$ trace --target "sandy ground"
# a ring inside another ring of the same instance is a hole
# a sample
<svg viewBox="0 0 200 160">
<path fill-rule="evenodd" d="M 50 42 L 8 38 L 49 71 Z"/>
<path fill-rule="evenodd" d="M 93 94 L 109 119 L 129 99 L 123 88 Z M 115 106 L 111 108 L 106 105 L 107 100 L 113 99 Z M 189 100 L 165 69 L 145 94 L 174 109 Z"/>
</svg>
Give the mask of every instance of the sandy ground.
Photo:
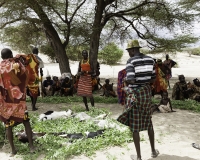
<svg viewBox="0 0 200 160">
<path fill-rule="evenodd" d="M 200 151 L 192 147 L 191 143 L 197 142 L 200 143 L 200 114 L 188 111 L 182 110 L 175 110 L 178 112 L 170 113 L 155 113 L 152 118 L 155 132 L 155 142 L 156 148 L 160 151 L 160 155 L 154 159 L 161 160 L 200 160 Z M 178 62 L 179 68 L 173 68 L 172 72 L 173 76 L 170 82 L 172 87 L 177 79 L 177 75 L 184 74 L 186 78 L 186 80 L 190 81 L 194 78 L 200 78 L 200 72 L 198 72 L 200 61 L 200 57 L 196 56 L 189 57 L 188 54 L 182 54 L 180 55 L 170 55 L 174 60 Z M 134 143 L 130 143 L 125 147 L 119 147 L 115 146 L 99 151 L 97 151 L 93 158 L 95 160 L 130 160 L 130 154 L 136 154 L 134 146 Z M 101 65 L 101 78 L 108 78 L 116 84 L 116 80 L 118 72 L 125 67 L 125 60 L 129 59 L 126 54 L 123 59 L 121 64 L 116 66 L 112 66 Z M 144 131 L 139 134 L 145 139 L 141 142 L 141 146 L 142 158 L 144 160 L 151 160 L 151 153 L 150 146 L 147 133 Z M 107 104 L 105 107 L 105 104 L 96 104 L 96 107 L 104 107 L 109 108 L 112 113 L 112 118 L 117 118 L 122 111 L 122 107 L 117 104 Z M 49 70 L 51 75 L 59 75 L 58 64 L 45 64 L 45 68 Z M 0 159 L 5 160 L 20 160 L 20 158 L 16 156 L 11 159 L 5 150 L 1 149 L 0 152 Z M 47 110 L 50 110 L 51 108 L 55 108 L 55 104 L 49 105 L 44 104 L 40 103 L 42 104 L 37 104 L 39 108 L 38 112 L 42 113 Z M 89 160 L 89 158 L 82 155 L 76 157 L 72 157 L 71 160 Z M 76 63 L 72 63 L 72 73 L 76 72 L 77 68 Z M 164 55 L 158 55 L 153 58 L 162 58 L 164 61 Z M 56 108 L 63 108 L 63 104 L 56 104 Z M 27 104 L 29 109 L 31 104 Z"/>
</svg>

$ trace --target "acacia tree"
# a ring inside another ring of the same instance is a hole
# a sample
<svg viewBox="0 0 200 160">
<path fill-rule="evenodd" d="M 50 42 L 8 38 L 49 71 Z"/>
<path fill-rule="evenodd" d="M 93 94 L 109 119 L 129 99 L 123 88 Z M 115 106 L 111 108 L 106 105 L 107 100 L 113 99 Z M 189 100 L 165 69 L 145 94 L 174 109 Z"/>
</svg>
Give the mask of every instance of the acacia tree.
<svg viewBox="0 0 200 160">
<path fill-rule="evenodd" d="M 52 47 L 59 62 L 61 73 L 66 72 L 70 72 L 69 61 L 65 51 L 69 44 L 78 41 L 81 43 L 90 43 L 90 58 L 96 67 L 100 42 L 103 44 L 115 40 L 115 41 L 119 40 L 123 41 L 125 39 L 139 38 L 147 41 L 147 46 L 154 48 L 163 48 L 170 47 L 175 49 L 186 43 L 192 43 L 172 31 L 176 30 L 189 30 L 188 25 L 193 19 L 193 15 L 188 13 L 184 8 L 180 8 L 175 4 L 170 3 L 166 0 L 139 0 L 135 1 L 131 0 L 73 0 L 73 2 L 68 0 L 20 0 L 15 1 L 9 0 L 0 0 L 2 11 L 0 16 L 5 18 L 0 28 L 3 28 L 9 24 L 16 22 L 34 22 L 46 35 L 48 40 Z M 158 33 L 164 29 L 168 31 L 169 37 L 162 36 L 162 35 Z M 181 43 L 174 43 L 173 39 L 175 39 Z M 192 36 L 186 35 L 190 38 Z"/>
<path fill-rule="evenodd" d="M 95 16 L 93 26 L 93 30 L 91 38 L 90 47 L 90 59 L 97 60 L 97 55 L 100 37 L 103 29 L 106 25 L 111 31 L 107 35 L 112 38 L 117 36 L 119 39 L 123 40 L 126 38 L 138 38 L 143 39 L 147 41 L 147 45 L 151 48 L 159 48 L 164 50 L 167 48 L 175 49 L 179 49 L 189 43 L 194 43 L 197 39 L 192 37 L 190 34 L 189 29 L 191 29 L 188 24 L 193 20 L 193 14 L 189 14 L 186 10 L 178 7 L 178 4 L 171 4 L 166 1 L 162 0 L 140 0 L 136 1 L 126 0 L 118 0 L 120 1 L 112 0 L 96 0 L 95 12 Z M 167 30 L 171 36 L 167 37 L 162 36 L 157 32 L 161 30 Z M 178 29 L 182 31 L 183 36 L 179 35 L 174 32 Z M 184 35 L 184 30 L 187 30 L 187 35 Z"/>
<path fill-rule="evenodd" d="M 69 65 L 69 60 L 66 54 L 65 50 L 69 43 L 72 27 L 74 31 L 80 29 L 74 24 L 79 24 L 78 19 L 79 18 L 75 18 L 76 15 L 81 6 L 85 3 L 86 0 L 69 2 L 68 0 L 64 1 L 60 0 L 56 1 L 48 0 L 42 1 L 44 0 L 20 0 L 16 1 L 8 0 L 0 0 L 1 13 L 0 17 L 4 17 L 1 20 L 1 24 L 0 29 L 4 28 L 14 23 L 17 25 L 21 23 L 34 23 L 36 28 L 40 28 L 42 32 L 44 32 L 58 60 L 61 73 L 66 72 L 71 72 Z M 84 27 L 85 31 L 88 27 Z"/>
</svg>

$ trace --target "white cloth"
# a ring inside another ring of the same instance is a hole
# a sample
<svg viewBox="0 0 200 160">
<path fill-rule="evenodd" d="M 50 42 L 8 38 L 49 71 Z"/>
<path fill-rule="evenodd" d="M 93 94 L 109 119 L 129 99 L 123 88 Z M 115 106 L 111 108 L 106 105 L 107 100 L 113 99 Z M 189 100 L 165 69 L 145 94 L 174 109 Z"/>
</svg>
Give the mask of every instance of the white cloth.
<svg viewBox="0 0 200 160">
<path fill-rule="evenodd" d="M 161 105 L 158 107 L 161 113 L 166 113 L 171 112 L 171 110 L 169 102 L 168 101 L 167 105 Z"/>
</svg>

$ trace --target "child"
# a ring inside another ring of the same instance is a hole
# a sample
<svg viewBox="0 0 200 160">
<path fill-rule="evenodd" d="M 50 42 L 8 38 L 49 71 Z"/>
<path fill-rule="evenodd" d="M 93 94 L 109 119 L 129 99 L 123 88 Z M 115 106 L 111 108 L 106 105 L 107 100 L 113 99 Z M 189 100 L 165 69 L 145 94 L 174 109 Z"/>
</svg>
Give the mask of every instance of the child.
<svg viewBox="0 0 200 160">
<path fill-rule="evenodd" d="M 114 83 L 110 84 L 110 80 L 108 78 L 107 80 L 106 78 L 105 83 L 102 87 L 104 91 L 103 90 L 103 95 L 101 96 L 104 96 L 109 97 L 109 96 L 113 97 L 117 97 L 117 96 L 114 90 L 113 89 L 113 84 Z"/>
<path fill-rule="evenodd" d="M 154 111 L 158 108 L 161 113 L 175 112 L 177 112 L 173 110 L 172 107 L 170 98 L 168 98 L 168 92 L 166 91 L 165 90 L 162 94 L 162 98 L 159 104 L 154 106 L 153 112 Z"/>
</svg>

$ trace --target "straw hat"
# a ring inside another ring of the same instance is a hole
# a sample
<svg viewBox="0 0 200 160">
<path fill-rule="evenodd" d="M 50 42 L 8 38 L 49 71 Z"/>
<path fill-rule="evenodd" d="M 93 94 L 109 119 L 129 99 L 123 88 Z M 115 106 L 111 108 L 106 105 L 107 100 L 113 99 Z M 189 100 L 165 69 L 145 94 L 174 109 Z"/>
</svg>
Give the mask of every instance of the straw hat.
<svg viewBox="0 0 200 160">
<path fill-rule="evenodd" d="M 126 50 L 133 48 L 142 48 L 139 44 L 138 40 L 130 40 L 132 41 L 128 42 L 127 49 Z"/>
</svg>

